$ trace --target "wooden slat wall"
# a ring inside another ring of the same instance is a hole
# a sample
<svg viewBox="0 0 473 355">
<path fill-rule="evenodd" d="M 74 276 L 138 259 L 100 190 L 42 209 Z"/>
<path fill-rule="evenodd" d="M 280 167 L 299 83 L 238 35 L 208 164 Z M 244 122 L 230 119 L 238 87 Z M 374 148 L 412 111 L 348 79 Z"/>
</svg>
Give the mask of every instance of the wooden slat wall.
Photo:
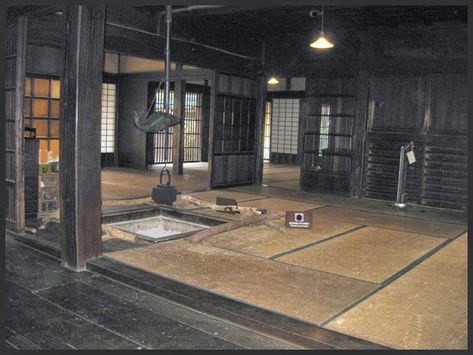
<svg viewBox="0 0 473 355">
<path fill-rule="evenodd" d="M 467 136 L 432 136 L 426 138 L 424 154 L 425 159 L 424 168 L 423 185 L 420 203 L 431 206 L 457 209 L 466 210 L 468 192 L 467 188 L 468 166 Z"/>
<path fill-rule="evenodd" d="M 425 126 L 428 133 L 425 138 L 424 159 L 424 167 L 421 198 L 420 203 L 432 206 L 466 210 L 467 200 L 468 155 L 467 138 L 468 111 L 467 90 L 467 74 L 427 74 L 426 81 L 425 120 Z"/>
<path fill-rule="evenodd" d="M 394 201 L 396 198 L 398 174 L 400 151 L 401 146 L 413 140 L 415 147 L 416 163 L 408 166 L 406 184 L 406 190 L 409 201 L 418 202 L 420 190 L 419 188 L 422 170 L 422 155 L 423 147 L 422 138 L 420 135 L 395 132 L 379 132 L 373 131 L 368 133 L 367 139 L 368 145 L 368 151 L 366 181 L 365 196 L 371 198 L 384 199 Z"/>
<path fill-rule="evenodd" d="M 339 119 L 334 119 L 334 123 L 337 127 L 330 128 L 338 132 L 347 132 L 352 130 L 347 125 L 353 124 L 355 118 L 356 108 L 356 98 L 357 88 L 355 79 L 348 77 L 336 78 L 323 78 L 313 77 L 307 79 L 306 86 L 306 99 L 308 107 L 307 112 L 303 117 L 302 129 L 304 133 L 311 132 L 319 132 L 321 119 L 320 116 L 322 104 L 329 104 L 331 109 L 330 116 L 339 116 Z M 323 169 L 319 171 L 314 169 L 311 165 L 312 163 L 311 154 L 303 154 L 301 165 L 301 189 L 309 191 L 314 190 L 331 192 L 345 194 L 349 194 L 351 177 L 349 171 L 351 167 L 348 167 L 348 172 L 342 174 L 334 168 L 336 165 L 341 166 L 346 164 L 351 165 L 351 156 L 345 157 L 334 156 L 323 162 L 325 167 L 331 166 L 331 168 Z M 304 145 L 303 150 L 316 151 L 319 149 L 318 142 L 311 143 L 306 136 L 304 139 Z M 331 144 L 333 144 L 340 137 L 332 137 Z"/>
<path fill-rule="evenodd" d="M 39 139 L 24 139 L 24 157 L 25 195 L 25 217 L 27 220 L 37 218 L 38 212 L 39 178 Z"/>
<path fill-rule="evenodd" d="M 415 146 L 416 163 L 408 167 L 406 188 L 409 202 L 438 207 L 466 210 L 467 189 L 467 91 L 466 74 L 452 73 L 423 73 L 425 74 L 372 76 L 370 80 L 370 92 L 368 116 L 367 153 L 364 181 L 364 196 L 394 201 L 396 197 L 400 146 L 412 140 Z"/>
<path fill-rule="evenodd" d="M 27 35 L 27 18 L 21 15 L 15 22 L 7 27 L 6 32 L 6 44 L 5 99 L 5 143 L 6 172 L 5 176 L 6 186 L 6 228 L 19 233 L 23 232 L 25 222 L 23 156 L 23 104 L 26 61 Z"/>
<path fill-rule="evenodd" d="M 242 100 L 245 105 L 249 104 L 248 109 L 248 117 L 244 119 L 255 120 L 256 125 L 257 114 L 256 101 L 258 94 L 258 82 L 252 79 L 217 73 L 216 78 L 216 89 L 212 118 L 211 116 L 212 124 L 209 126 L 212 131 L 210 136 L 212 140 L 212 159 L 210 159 L 211 169 L 211 179 L 210 188 L 219 187 L 248 184 L 254 183 L 256 176 L 256 146 L 244 152 L 238 152 L 232 153 L 233 148 L 225 148 L 223 152 L 221 151 L 218 138 L 215 130 L 219 128 L 217 122 L 219 119 L 217 116 L 220 110 L 216 107 L 233 98 L 238 101 Z M 257 131 L 250 131 L 247 137 L 241 136 L 243 139 L 251 140 L 256 143 Z M 224 142 L 224 147 L 229 147 L 230 142 Z"/>
</svg>

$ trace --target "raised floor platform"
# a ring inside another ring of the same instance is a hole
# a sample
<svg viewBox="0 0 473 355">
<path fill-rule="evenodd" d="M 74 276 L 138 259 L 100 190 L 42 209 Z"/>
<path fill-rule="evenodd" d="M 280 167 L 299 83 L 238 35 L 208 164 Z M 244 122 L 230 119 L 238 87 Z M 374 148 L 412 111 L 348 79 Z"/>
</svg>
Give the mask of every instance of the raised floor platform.
<svg viewBox="0 0 473 355">
<path fill-rule="evenodd" d="M 109 239 L 104 242 L 104 257 L 88 263 L 90 268 L 146 289 L 161 290 L 161 282 L 165 282 L 169 296 L 177 289 L 185 289 L 198 298 L 214 299 L 244 306 L 246 314 L 255 314 L 248 320 L 238 313 L 243 325 L 258 324 L 259 330 L 300 346 L 311 348 L 338 347 L 342 348 L 389 347 L 400 349 L 463 349 L 467 347 L 467 260 L 466 255 L 467 233 L 466 213 L 411 205 L 407 210 L 393 209 L 387 201 L 348 198 L 318 193 L 305 193 L 284 188 L 254 185 L 243 187 L 191 193 L 197 198 L 213 203 L 217 196 L 236 199 L 240 205 L 264 208 L 282 217 L 268 224 L 244 227 L 216 235 L 198 244 L 184 239 L 149 245 Z M 285 230 L 283 214 L 288 209 L 312 210 L 314 214 L 314 230 Z M 229 222 L 243 217 L 194 207 L 187 210 L 195 214 L 216 217 Z M 113 201 L 102 208 L 105 214 L 138 209 L 144 205 L 114 205 Z M 285 320 L 278 325 L 256 323 L 264 315 Z M 202 309 L 209 312 L 213 310 L 223 317 L 218 305 L 209 301 Z M 301 325 L 303 332 L 281 327 L 284 322 Z M 288 338 L 280 329 L 304 337 L 297 340 Z M 49 249 L 54 241 L 48 234 L 47 243 L 43 250 Z M 177 298 L 184 302 L 189 297 L 183 294 Z M 311 337 L 306 334 L 316 334 L 320 337 Z M 329 332 L 335 330 L 346 335 Z"/>
</svg>

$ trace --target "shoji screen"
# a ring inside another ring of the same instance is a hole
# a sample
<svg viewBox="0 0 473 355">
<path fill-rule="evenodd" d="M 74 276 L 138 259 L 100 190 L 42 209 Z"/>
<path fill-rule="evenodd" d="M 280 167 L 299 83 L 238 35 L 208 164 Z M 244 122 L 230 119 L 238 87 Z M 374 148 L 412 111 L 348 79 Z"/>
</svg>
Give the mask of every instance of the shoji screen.
<svg viewBox="0 0 473 355">
<path fill-rule="evenodd" d="M 298 150 L 298 134 L 300 110 L 300 99 L 273 99 L 272 108 L 271 135 L 271 153 L 292 154 L 297 156 Z"/>
</svg>

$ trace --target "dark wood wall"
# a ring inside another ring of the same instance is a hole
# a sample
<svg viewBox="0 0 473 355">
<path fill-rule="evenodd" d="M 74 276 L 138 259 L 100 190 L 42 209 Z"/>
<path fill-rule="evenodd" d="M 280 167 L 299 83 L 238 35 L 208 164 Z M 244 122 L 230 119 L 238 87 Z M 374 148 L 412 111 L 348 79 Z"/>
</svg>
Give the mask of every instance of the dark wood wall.
<svg viewBox="0 0 473 355">
<path fill-rule="evenodd" d="M 211 176 L 210 187 L 216 187 L 247 184 L 253 184 L 257 177 L 257 147 L 262 118 L 257 113 L 258 82 L 249 78 L 234 76 L 218 73 L 215 82 L 215 101 L 210 120 L 210 139 L 212 143 Z"/>
<path fill-rule="evenodd" d="M 146 169 L 146 133 L 140 131 L 133 126 L 133 112 L 145 113 L 147 109 L 148 89 L 148 81 L 141 79 L 132 79 L 123 77 L 120 81 L 118 124 L 118 148 L 119 165 L 143 170 Z"/>
<path fill-rule="evenodd" d="M 352 146 L 352 140 L 355 117 L 356 103 L 356 81 L 351 77 L 316 77 L 312 76 L 307 81 L 306 99 L 308 107 L 303 123 L 303 137 L 302 147 L 303 157 L 301 167 L 301 187 L 305 190 L 315 190 L 349 194 L 350 190 L 352 157 L 353 153 Z M 322 129 L 323 119 L 328 120 L 329 127 L 326 132 Z M 322 106 L 329 107 L 331 111 L 322 113 Z"/>
<path fill-rule="evenodd" d="M 358 57 L 352 58 L 351 70 L 341 66 L 339 74 L 325 62 L 321 68 L 322 78 L 316 74 L 308 76 L 306 95 L 309 107 L 309 121 L 313 110 L 319 110 L 320 100 L 339 100 L 343 103 L 352 100 L 352 109 L 343 109 L 345 114 L 351 112 L 354 118 L 353 142 L 351 156 L 352 164 L 350 178 L 350 188 L 346 184 L 343 191 L 356 195 L 394 201 L 396 196 L 400 147 L 413 140 L 417 162 L 407 168 L 407 186 L 408 200 L 413 203 L 464 210 L 467 202 L 467 106 L 466 43 L 466 27 L 425 26 L 417 29 L 395 29 L 373 32 L 368 34 Z M 339 192 L 340 184 L 328 185 L 319 179 L 323 172 L 308 172 L 307 161 L 303 162 L 301 181 L 302 187 Z M 314 88 L 321 85 L 326 81 L 336 89 L 327 89 L 314 93 Z M 306 132 L 314 128 L 307 125 Z"/>
<path fill-rule="evenodd" d="M 423 73 L 405 76 L 397 75 L 373 76 L 370 81 L 370 94 L 368 114 L 367 153 L 368 157 L 364 190 L 367 197 L 395 200 L 400 146 L 412 140 L 415 145 L 416 163 L 408 167 L 407 184 L 408 199 L 412 202 L 440 207 L 466 209 L 467 183 L 467 90 L 466 74 L 454 73 Z"/>
</svg>

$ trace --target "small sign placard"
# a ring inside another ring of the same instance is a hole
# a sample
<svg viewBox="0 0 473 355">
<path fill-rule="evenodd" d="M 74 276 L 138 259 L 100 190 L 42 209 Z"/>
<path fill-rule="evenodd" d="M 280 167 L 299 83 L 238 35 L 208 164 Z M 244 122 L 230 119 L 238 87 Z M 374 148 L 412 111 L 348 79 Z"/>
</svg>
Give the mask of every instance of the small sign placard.
<svg viewBox="0 0 473 355">
<path fill-rule="evenodd" d="M 414 152 L 415 151 L 411 150 L 406 153 L 408 159 L 408 163 L 411 164 L 412 164 L 416 161 L 415 157 Z"/>
<path fill-rule="evenodd" d="M 285 224 L 287 228 L 293 228 L 312 229 L 313 225 L 313 215 L 312 211 L 286 211 Z"/>
</svg>

